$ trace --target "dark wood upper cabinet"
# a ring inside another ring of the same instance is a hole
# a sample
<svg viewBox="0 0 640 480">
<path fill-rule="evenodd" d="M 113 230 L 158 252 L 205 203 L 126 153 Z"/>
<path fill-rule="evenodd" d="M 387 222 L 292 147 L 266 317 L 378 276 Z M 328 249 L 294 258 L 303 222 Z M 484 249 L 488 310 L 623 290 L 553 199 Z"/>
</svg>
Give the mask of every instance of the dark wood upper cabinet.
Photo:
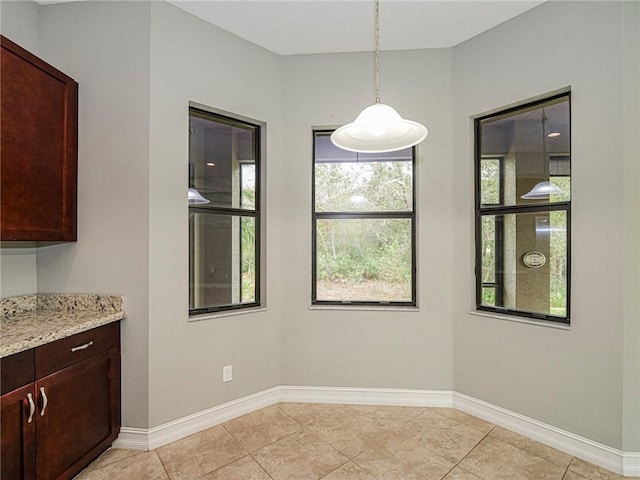
<svg viewBox="0 0 640 480">
<path fill-rule="evenodd" d="M 1 35 L 0 102 L 1 147 L 0 155 L 0 239 L 4 241 L 57 242 L 76 241 L 77 165 L 77 141 L 78 85 L 76 81 Z"/>
</svg>

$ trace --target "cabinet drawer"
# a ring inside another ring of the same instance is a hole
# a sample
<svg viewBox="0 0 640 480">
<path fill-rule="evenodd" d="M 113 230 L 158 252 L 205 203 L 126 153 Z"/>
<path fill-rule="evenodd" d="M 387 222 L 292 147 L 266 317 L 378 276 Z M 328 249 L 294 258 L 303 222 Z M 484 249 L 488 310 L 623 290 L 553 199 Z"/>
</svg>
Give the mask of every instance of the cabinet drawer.
<svg viewBox="0 0 640 480">
<path fill-rule="evenodd" d="M 96 354 L 114 347 L 120 348 L 120 326 L 118 321 L 87 331 L 35 348 L 35 378 L 40 378 L 78 362 L 86 359 Z"/>
<path fill-rule="evenodd" d="M 2 395 L 23 386 L 33 382 L 35 380 L 34 373 L 34 349 L 21 352 L 2 358 L 0 364 L 0 390 Z"/>
</svg>

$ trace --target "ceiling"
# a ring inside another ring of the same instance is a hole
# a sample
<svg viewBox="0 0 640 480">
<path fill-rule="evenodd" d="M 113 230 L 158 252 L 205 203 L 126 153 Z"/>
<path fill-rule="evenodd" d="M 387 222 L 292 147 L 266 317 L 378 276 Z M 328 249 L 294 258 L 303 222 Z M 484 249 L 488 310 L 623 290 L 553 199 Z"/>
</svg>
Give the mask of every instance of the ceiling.
<svg viewBox="0 0 640 480">
<path fill-rule="evenodd" d="M 374 24 L 374 0 L 166 0 L 174 5 L 242 38 L 280 55 L 373 51 L 375 45 Z M 452 47 L 496 26 L 541 4 L 545 0 L 514 0 L 508 1 L 476 0 L 472 1 L 460 0 L 380 0 L 380 34 L 381 50 L 398 50 Z"/>
</svg>

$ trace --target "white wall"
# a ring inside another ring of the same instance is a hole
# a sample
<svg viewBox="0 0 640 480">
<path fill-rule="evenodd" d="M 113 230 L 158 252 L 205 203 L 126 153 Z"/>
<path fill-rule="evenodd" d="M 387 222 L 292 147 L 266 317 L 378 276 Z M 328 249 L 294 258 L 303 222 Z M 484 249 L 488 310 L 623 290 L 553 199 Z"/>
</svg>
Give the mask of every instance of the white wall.
<svg viewBox="0 0 640 480">
<path fill-rule="evenodd" d="M 626 210 L 624 171 L 629 162 L 637 162 L 637 145 L 623 152 L 621 132 L 625 131 L 623 112 L 626 101 L 625 82 L 634 78 L 624 76 L 623 4 L 619 2 L 549 2 L 454 48 L 453 74 L 455 98 L 454 143 L 456 188 L 455 203 L 455 248 L 458 253 L 452 260 L 456 285 L 465 286 L 456 293 L 454 346 L 455 390 L 462 392 L 616 448 L 622 448 L 623 414 L 623 333 L 626 320 L 635 308 L 624 311 L 625 296 L 638 294 L 637 274 L 625 276 L 626 253 L 637 260 L 637 241 L 627 242 L 625 235 L 637 239 L 638 213 Z M 572 327 L 567 331 L 470 315 L 473 304 L 473 185 L 471 116 L 530 98 L 571 85 L 572 95 Z M 636 344 L 628 354 L 629 359 L 638 353 Z M 625 126 L 638 133 L 637 116 L 634 125 Z M 637 411 L 624 422 L 637 420 Z M 630 186 L 637 191 L 637 182 Z"/>
<path fill-rule="evenodd" d="M 37 293 L 36 250 L 32 248 L 0 248 L 0 297 Z M 1 1 L 0 6 L 0 33 L 34 54 L 38 55 L 38 5 L 31 1 Z"/>
<path fill-rule="evenodd" d="M 452 182 L 451 123 L 452 117 L 451 54 L 449 50 L 383 52 L 381 59 L 381 99 L 395 108 L 406 118 L 422 122 L 430 129 L 430 135 L 418 150 L 418 291 L 419 311 L 358 311 L 337 308 L 309 310 L 311 299 L 311 205 L 312 127 L 338 125 L 352 121 L 363 108 L 375 101 L 373 53 L 340 54 L 286 57 L 284 73 L 284 114 L 288 168 L 280 180 L 287 195 L 288 256 L 284 280 L 286 287 L 284 382 L 289 384 L 430 389 L 450 389 L 452 385 L 452 322 L 453 286 L 449 266 L 452 255 Z"/>
<path fill-rule="evenodd" d="M 40 7 L 39 22 L 40 56 L 79 82 L 78 217 L 78 243 L 48 247 L 37 250 L 38 292 L 81 292 L 123 294 L 128 318 L 122 322 L 122 421 L 124 426 L 145 428 L 148 424 L 148 382 L 149 262 L 148 255 L 149 233 L 149 57 L 150 19 L 149 4 L 141 2 L 79 2 Z"/>
<path fill-rule="evenodd" d="M 281 275 L 284 262 L 278 252 L 287 244 L 283 229 L 284 206 L 279 198 L 285 161 L 280 142 L 281 132 L 282 75 L 281 60 L 278 56 L 206 23 L 165 2 L 152 2 L 151 7 L 151 52 L 150 197 L 149 289 L 150 425 L 155 426 L 276 385 L 281 383 Z M 186 192 L 188 169 L 188 110 L 189 100 L 267 123 L 267 196 L 267 303 L 269 310 L 188 323 L 188 241 Z M 221 383 L 222 366 L 233 364 L 233 382 Z"/>
</svg>

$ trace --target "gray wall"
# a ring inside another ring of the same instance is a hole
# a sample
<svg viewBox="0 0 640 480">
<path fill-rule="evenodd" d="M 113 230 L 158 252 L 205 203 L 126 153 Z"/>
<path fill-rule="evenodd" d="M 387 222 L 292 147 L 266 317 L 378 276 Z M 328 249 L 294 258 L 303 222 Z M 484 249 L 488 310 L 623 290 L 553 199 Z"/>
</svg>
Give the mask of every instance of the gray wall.
<svg viewBox="0 0 640 480">
<path fill-rule="evenodd" d="M 279 252 L 287 242 L 284 229 L 285 207 L 280 199 L 283 173 L 287 166 L 281 144 L 282 64 L 280 57 L 202 21 L 165 2 L 151 2 L 151 76 L 149 256 L 149 345 L 150 425 L 154 426 L 281 384 L 282 356 L 281 298 L 283 286 L 281 277 L 284 263 Z M 188 105 L 190 101 L 267 122 L 267 201 L 266 205 L 267 301 L 267 311 L 226 316 L 188 323 L 188 243 L 186 190 L 188 171 Z M 222 366 L 233 364 L 233 382 L 222 383 Z"/>
<path fill-rule="evenodd" d="M 78 220 L 78 243 L 39 249 L 37 256 L 38 292 L 85 292 L 123 294 L 128 318 L 122 322 L 122 420 L 124 426 L 146 428 L 148 420 L 149 226 L 149 131 L 150 8 L 147 2 L 78 2 L 40 7 L 39 22 L 40 56 L 74 78 L 79 84 Z"/>
<path fill-rule="evenodd" d="M 32 53 L 38 55 L 38 4 L 29 0 L 3 0 L 0 4 L 0 30 L 3 35 Z"/>
<path fill-rule="evenodd" d="M 625 220 L 623 230 L 625 260 L 623 286 L 624 304 L 623 383 L 623 451 L 640 451 L 640 320 L 640 222 L 640 161 L 640 87 L 640 2 L 626 2 L 623 6 L 623 23 L 621 32 L 623 36 L 623 124 L 622 140 L 624 160 L 624 174 Z"/>
<path fill-rule="evenodd" d="M 621 134 L 627 128 L 638 133 L 637 112 L 632 124 L 624 124 L 624 109 L 629 101 L 637 101 L 637 23 L 632 57 L 623 28 L 625 4 L 617 2 L 549 2 L 454 48 L 453 74 L 455 97 L 454 143 L 456 194 L 454 198 L 456 257 L 451 260 L 456 284 L 463 287 L 456 293 L 454 347 L 455 390 L 617 448 L 622 448 L 623 416 L 623 384 L 628 384 L 625 425 L 638 425 L 638 412 L 629 393 L 637 386 L 637 366 L 634 373 L 623 371 L 623 363 L 639 358 L 638 342 L 629 340 L 628 351 L 623 354 L 623 333 L 637 318 L 638 278 L 626 270 L 629 257 L 633 268 L 637 268 L 637 170 L 631 192 L 625 189 L 625 168 L 637 162 L 637 144 L 624 149 Z M 572 92 L 572 269 L 572 322 L 570 330 L 560 330 L 471 315 L 474 299 L 473 274 L 473 223 L 472 116 L 570 85 Z M 624 60 L 635 62 L 635 75 L 623 70 Z M 639 448 L 630 431 L 624 448 Z"/>
<path fill-rule="evenodd" d="M 406 118 L 424 123 L 430 131 L 429 137 L 418 149 L 417 175 L 418 253 L 418 292 L 420 310 L 373 311 L 333 308 L 310 310 L 311 292 L 311 215 L 312 127 L 337 125 L 353 121 L 362 109 L 375 101 L 373 53 L 301 56 L 286 57 L 284 65 L 284 116 L 287 145 L 288 168 L 280 180 L 286 187 L 287 202 L 288 248 L 285 282 L 286 291 L 284 382 L 288 384 L 429 389 L 450 389 L 452 385 L 452 307 L 454 290 L 450 273 L 450 262 L 453 255 L 451 218 L 453 159 L 451 153 L 452 92 L 451 87 L 451 50 L 384 52 L 381 57 L 381 101 L 393 106 Z"/>
</svg>

